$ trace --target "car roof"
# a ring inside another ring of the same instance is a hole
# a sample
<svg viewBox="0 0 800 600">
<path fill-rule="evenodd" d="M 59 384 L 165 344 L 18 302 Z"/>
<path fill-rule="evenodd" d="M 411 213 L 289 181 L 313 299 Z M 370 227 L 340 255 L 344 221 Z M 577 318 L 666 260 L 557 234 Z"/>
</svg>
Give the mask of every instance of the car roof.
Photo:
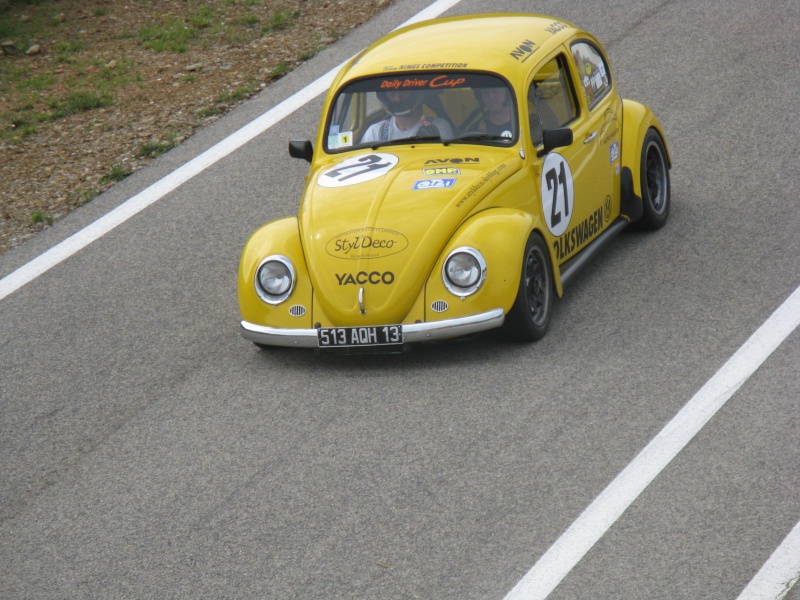
<svg viewBox="0 0 800 600">
<path fill-rule="evenodd" d="M 352 79 L 364 76 L 403 70 L 451 70 L 456 69 L 485 70 L 510 73 L 526 62 L 528 58 L 537 54 L 543 57 L 572 36 L 583 32 L 569 22 L 540 14 L 497 14 L 470 15 L 425 21 L 396 30 L 363 51 L 340 73 L 340 78 Z"/>
</svg>

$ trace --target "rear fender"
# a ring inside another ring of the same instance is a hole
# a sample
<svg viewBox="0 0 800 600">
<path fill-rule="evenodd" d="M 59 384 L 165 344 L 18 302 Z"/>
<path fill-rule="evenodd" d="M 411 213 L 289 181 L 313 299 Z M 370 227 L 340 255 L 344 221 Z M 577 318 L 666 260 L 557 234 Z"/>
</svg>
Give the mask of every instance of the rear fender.
<svg viewBox="0 0 800 600">
<path fill-rule="evenodd" d="M 643 141 L 649 129 L 655 129 L 661 137 L 667 156 L 668 166 L 671 167 L 671 157 L 662 126 L 652 111 L 645 105 L 635 101 L 624 99 L 623 104 L 623 126 L 621 163 L 622 167 L 622 214 L 631 220 L 635 220 L 641 216 L 641 157 Z"/>
</svg>

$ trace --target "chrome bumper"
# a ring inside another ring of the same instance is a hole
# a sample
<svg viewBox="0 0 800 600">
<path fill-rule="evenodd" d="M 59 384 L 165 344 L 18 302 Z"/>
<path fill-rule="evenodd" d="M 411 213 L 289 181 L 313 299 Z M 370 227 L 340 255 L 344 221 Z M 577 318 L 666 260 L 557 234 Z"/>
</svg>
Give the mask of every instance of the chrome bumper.
<svg viewBox="0 0 800 600">
<path fill-rule="evenodd" d="M 402 325 L 403 331 L 404 343 L 414 343 L 448 339 L 479 332 L 499 327 L 504 323 L 504 313 L 502 309 L 498 308 L 484 313 L 465 317 L 427 323 L 417 323 Z M 244 338 L 257 344 L 305 348 L 318 348 L 317 329 L 295 329 L 273 328 L 254 324 L 241 320 L 241 333 Z"/>
</svg>

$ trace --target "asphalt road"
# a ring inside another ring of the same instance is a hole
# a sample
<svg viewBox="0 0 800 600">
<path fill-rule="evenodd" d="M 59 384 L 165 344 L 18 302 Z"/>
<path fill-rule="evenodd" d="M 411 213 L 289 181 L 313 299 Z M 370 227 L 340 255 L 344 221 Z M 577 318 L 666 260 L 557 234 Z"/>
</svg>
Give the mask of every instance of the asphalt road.
<svg viewBox="0 0 800 600">
<path fill-rule="evenodd" d="M 239 253 L 250 231 L 264 221 L 295 212 L 308 163 L 288 158 L 286 140 L 314 136 L 322 99 L 312 101 L 107 234 L 0 301 L 0 598 L 503 598 L 595 499 L 800 285 L 800 131 L 796 48 L 800 47 L 800 4 L 789 2 L 744 0 L 725 5 L 708 1 L 538 1 L 535 10 L 568 19 L 592 31 L 605 43 L 622 95 L 645 102 L 661 117 L 672 153 L 672 214 L 666 227 L 655 234 L 625 233 L 566 290 L 546 338 L 535 345 L 510 345 L 493 335 L 417 349 L 399 357 L 323 358 L 298 350 L 261 351 L 239 337 L 235 278 Z M 800 520 L 800 333 L 795 329 L 556 586 L 550 598 L 735 599 Z M 389 9 L 251 101 L 33 240 L 0 258 L 0 277 L 6 276 L 282 101 L 428 5 L 423 0 L 399 0 Z M 462 0 L 448 14 L 485 11 L 484 2 Z M 492 11 L 530 11 L 527 2 L 498 1 Z"/>
</svg>

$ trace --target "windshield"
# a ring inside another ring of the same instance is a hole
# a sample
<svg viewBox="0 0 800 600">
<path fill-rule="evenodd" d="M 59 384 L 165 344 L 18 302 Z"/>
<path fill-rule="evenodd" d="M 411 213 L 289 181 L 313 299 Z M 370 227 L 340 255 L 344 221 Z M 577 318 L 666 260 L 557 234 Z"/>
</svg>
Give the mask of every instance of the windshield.
<svg viewBox="0 0 800 600">
<path fill-rule="evenodd" d="M 518 131 L 516 105 L 508 84 L 497 76 L 481 73 L 462 73 L 423 72 L 397 74 L 358 80 L 344 86 L 338 93 L 327 118 L 326 150 L 335 152 L 361 147 L 372 147 L 413 142 L 452 143 L 479 143 L 508 146 L 516 141 Z"/>
</svg>

